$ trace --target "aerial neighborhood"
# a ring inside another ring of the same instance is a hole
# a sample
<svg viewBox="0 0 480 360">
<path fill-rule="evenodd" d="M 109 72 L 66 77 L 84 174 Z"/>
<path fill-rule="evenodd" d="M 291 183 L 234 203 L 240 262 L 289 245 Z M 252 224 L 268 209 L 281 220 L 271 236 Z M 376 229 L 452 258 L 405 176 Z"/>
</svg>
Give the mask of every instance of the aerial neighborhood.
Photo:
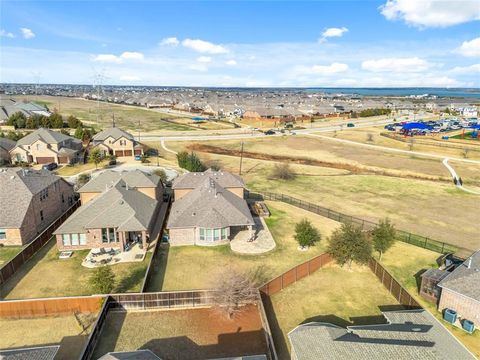
<svg viewBox="0 0 480 360">
<path fill-rule="evenodd" d="M 0 360 L 480 360 L 480 149 L 479 0 L 279 1 L 28 1 L 4 0 L 0 4 Z"/>
</svg>

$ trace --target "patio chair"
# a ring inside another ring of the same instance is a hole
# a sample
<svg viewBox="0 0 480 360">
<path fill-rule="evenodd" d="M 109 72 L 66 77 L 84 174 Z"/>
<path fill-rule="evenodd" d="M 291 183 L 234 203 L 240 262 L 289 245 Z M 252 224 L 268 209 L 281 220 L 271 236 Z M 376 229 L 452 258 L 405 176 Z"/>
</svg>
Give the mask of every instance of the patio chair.
<svg viewBox="0 0 480 360">
<path fill-rule="evenodd" d="M 91 256 L 94 257 L 102 255 L 101 249 L 92 249 L 91 252 Z"/>
</svg>

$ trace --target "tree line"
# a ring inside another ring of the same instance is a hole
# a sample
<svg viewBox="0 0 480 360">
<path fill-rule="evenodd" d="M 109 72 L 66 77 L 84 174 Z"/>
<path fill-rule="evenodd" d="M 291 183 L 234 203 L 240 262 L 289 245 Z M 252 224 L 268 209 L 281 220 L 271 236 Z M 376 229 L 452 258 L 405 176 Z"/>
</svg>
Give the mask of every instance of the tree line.
<svg viewBox="0 0 480 360">
<path fill-rule="evenodd" d="M 383 108 L 375 108 L 373 109 L 365 109 L 358 112 L 356 111 L 352 111 L 351 114 L 351 118 L 365 117 L 378 116 L 383 115 L 387 115 L 391 114 L 392 110 L 391 109 Z"/>
</svg>

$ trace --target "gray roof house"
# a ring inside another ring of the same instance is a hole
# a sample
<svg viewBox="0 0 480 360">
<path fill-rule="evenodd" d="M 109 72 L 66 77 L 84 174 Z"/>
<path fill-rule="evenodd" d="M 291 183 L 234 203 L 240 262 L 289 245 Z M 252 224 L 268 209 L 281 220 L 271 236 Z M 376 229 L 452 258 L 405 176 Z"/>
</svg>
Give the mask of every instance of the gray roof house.
<svg viewBox="0 0 480 360">
<path fill-rule="evenodd" d="M 16 142 L 7 138 L 0 138 L 0 165 L 7 163 L 10 163 L 10 150 L 11 150 L 16 146 Z"/>
<path fill-rule="evenodd" d="M 474 322 L 477 327 L 480 327 L 480 249 L 473 254 L 452 272 L 442 279 L 438 284 L 441 289 L 441 293 L 438 308 L 441 311 L 448 309 L 455 310 L 460 318 L 469 320 Z"/>
<path fill-rule="evenodd" d="M 15 113 L 19 112 L 23 113 L 26 117 L 30 117 L 31 115 L 36 114 L 47 116 L 51 116 L 51 112 L 45 107 L 39 104 L 32 102 L 28 102 L 16 101 L 10 98 L 6 98 L 0 94 L 0 122 L 6 122 L 11 115 Z"/>
<path fill-rule="evenodd" d="M 112 182 L 96 180 L 97 184 L 104 183 L 103 191 L 98 193 L 86 203 L 82 201 L 82 206 L 73 213 L 54 233 L 57 238 L 57 247 L 62 250 L 72 250 L 107 247 L 117 248 L 123 251 L 141 241 L 144 248 L 146 248 L 148 239 L 154 229 L 160 203 L 155 197 L 145 193 L 124 179 L 129 177 L 119 172 L 116 181 Z M 99 174 L 99 178 L 111 179 L 111 174 L 108 172 Z"/>
<path fill-rule="evenodd" d="M 0 350 L 0 359 L 3 360 L 54 360 L 55 357 L 60 347 L 59 345 L 55 345 L 51 346 L 45 346 L 39 347 L 23 348 L 8 350 Z"/>
<path fill-rule="evenodd" d="M 416 359 L 435 360 L 472 360 L 476 358 L 436 319 L 427 310 L 413 310 L 391 311 L 383 313 L 388 323 L 375 325 L 355 326 L 344 328 L 328 323 L 313 322 L 298 326 L 288 334 L 292 351 L 292 360 L 318 360 L 325 359 L 348 360 L 352 359 L 379 360 L 389 359 L 404 360 Z"/>
<path fill-rule="evenodd" d="M 238 186 L 244 182 L 225 172 L 220 175 L 208 170 L 204 173 L 192 173 L 184 175 L 174 182 L 174 190 L 178 190 L 178 186 L 195 186 L 194 190 L 189 190 L 180 197 L 176 195 L 171 210 L 167 226 L 170 232 L 170 245 L 215 245 L 226 243 L 240 230 L 247 229 L 252 232 L 255 223 L 245 200 L 237 194 L 223 187 L 219 182 L 223 180 L 223 184 L 231 184 Z"/>
<path fill-rule="evenodd" d="M 133 135 L 117 127 L 113 126 L 113 127 L 105 129 L 94 136 L 92 140 L 93 146 L 98 148 L 106 154 L 114 155 L 120 157 L 139 155 L 143 154 L 143 145 L 136 141 Z"/>
<path fill-rule="evenodd" d="M 24 245 L 32 240 L 73 204 L 74 199 L 73 186 L 62 178 L 44 170 L 37 170 L 14 168 L 0 169 L 0 243 L 7 245 Z"/>
</svg>

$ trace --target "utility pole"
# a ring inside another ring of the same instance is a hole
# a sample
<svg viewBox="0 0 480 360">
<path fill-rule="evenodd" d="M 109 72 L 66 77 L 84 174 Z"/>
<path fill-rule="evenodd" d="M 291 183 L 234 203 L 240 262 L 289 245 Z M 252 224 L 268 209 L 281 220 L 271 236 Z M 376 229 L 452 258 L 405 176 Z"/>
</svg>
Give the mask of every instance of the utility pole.
<svg viewBox="0 0 480 360">
<path fill-rule="evenodd" d="M 239 171 L 239 175 L 242 175 L 242 167 L 243 155 L 244 143 L 242 140 L 241 145 L 241 149 L 240 162 Z"/>
</svg>

